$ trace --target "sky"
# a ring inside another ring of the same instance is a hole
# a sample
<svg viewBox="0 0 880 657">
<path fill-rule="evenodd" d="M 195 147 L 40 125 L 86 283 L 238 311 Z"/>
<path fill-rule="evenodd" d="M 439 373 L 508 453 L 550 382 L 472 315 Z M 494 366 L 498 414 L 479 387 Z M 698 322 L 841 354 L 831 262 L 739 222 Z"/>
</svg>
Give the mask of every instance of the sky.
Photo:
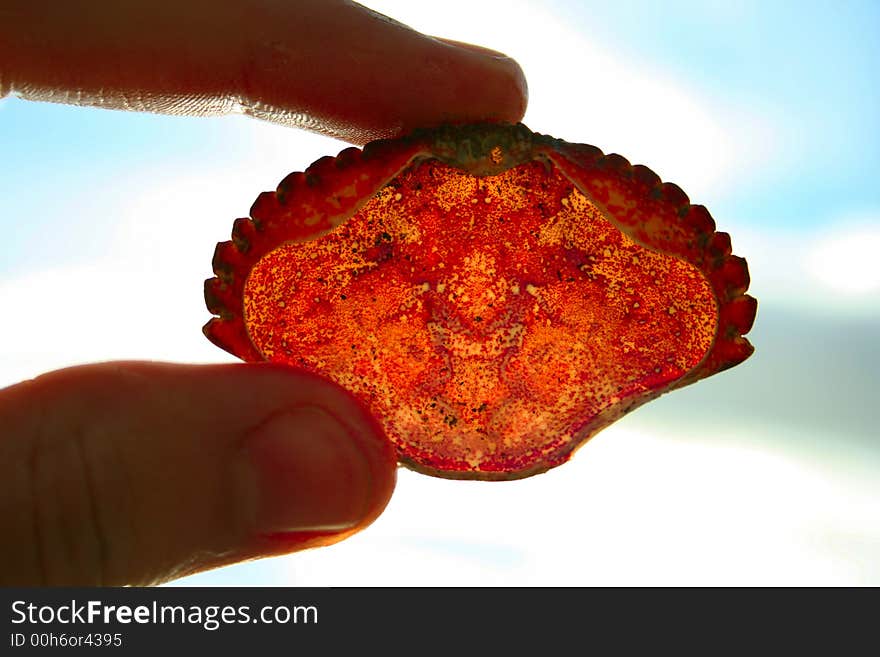
<svg viewBox="0 0 880 657">
<path fill-rule="evenodd" d="M 530 106 L 523 122 L 535 131 L 619 153 L 681 186 L 695 203 L 705 204 L 749 265 L 760 311 L 750 337 L 757 353 L 742 365 L 644 406 L 590 440 L 569 463 L 537 477 L 504 483 L 446 481 L 401 470 L 397 492 L 384 515 L 363 533 L 329 548 L 225 568 L 178 581 L 183 585 L 880 585 L 880 443 L 874 414 L 880 381 L 880 206 L 880 92 L 875 80 L 880 57 L 880 4 L 875 2 L 589 1 L 416 3 L 378 0 L 367 5 L 423 31 L 498 49 L 520 60 L 530 84 Z M 237 116 L 205 119 L 144 115 L 8 100 L 0 101 L 0 200 L 4 240 L 0 256 L 0 386 L 71 364 L 125 357 L 207 363 L 234 360 L 203 339 L 201 327 L 208 318 L 201 294 L 214 249 L 261 191 L 273 188 L 284 175 L 345 147 L 342 142 Z"/>
</svg>

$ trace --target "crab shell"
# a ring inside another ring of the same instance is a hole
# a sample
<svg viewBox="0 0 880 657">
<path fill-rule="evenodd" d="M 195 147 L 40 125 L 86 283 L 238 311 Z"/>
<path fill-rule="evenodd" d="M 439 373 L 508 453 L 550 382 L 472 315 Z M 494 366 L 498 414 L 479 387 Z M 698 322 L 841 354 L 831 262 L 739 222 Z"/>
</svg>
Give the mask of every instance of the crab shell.
<svg viewBox="0 0 880 657">
<path fill-rule="evenodd" d="M 213 261 L 214 277 L 205 282 L 205 303 L 214 316 L 203 329 L 213 343 L 246 361 L 281 361 L 325 375 L 352 391 L 380 419 L 404 466 L 438 477 L 493 480 L 522 478 L 559 465 L 596 432 L 648 400 L 743 362 L 754 350 L 745 337 L 755 318 L 757 301 L 746 294 L 749 276 L 745 260 L 732 254 L 729 234 L 718 232 L 708 211 L 648 169 L 593 147 L 535 134 L 523 125 L 480 124 L 421 130 L 403 138 L 377 141 L 319 160 L 258 197 L 248 217 L 235 221 L 231 240 L 218 244 Z"/>
</svg>

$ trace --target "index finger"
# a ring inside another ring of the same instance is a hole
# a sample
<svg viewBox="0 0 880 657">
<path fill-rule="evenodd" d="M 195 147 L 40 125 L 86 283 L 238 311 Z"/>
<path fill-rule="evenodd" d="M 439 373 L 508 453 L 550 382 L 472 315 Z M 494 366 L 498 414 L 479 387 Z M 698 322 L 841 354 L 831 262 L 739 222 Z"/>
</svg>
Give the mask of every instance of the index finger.
<svg viewBox="0 0 880 657">
<path fill-rule="evenodd" d="M 357 4 L 340 0 L 232 0 L 220 3 L 210 0 L 129 0 L 123 3 L 107 0 L 70 0 L 60 3 L 31 0 L 6 0 L 0 8 L 0 96 L 10 92 L 27 99 L 173 114 L 218 115 L 238 111 L 264 119 L 316 131 L 356 143 L 398 135 L 417 127 L 482 120 L 518 121 L 524 115 L 527 99 L 526 81 L 518 63 L 500 53 L 427 36 Z"/>
</svg>

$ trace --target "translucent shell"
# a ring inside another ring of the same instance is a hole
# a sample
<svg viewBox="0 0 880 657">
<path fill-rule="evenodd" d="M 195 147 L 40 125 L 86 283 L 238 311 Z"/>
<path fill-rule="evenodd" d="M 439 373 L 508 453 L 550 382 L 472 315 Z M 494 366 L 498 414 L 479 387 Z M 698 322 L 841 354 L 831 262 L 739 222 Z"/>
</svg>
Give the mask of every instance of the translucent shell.
<svg viewBox="0 0 880 657">
<path fill-rule="evenodd" d="M 277 361 L 325 375 L 354 393 L 380 421 L 405 466 L 440 477 L 495 480 L 527 477 L 565 462 L 593 434 L 645 402 L 744 361 L 754 350 L 745 337 L 756 316 L 756 300 L 744 294 L 750 281 L 745 260 L 731 254 L 730 236 L 718 231 L 708 211 L 646 168 L 587 145 L 573 144 L 529 131 L 522 125 L 481 124 L 420 131 L 398 140 L 381 140 L 322 159 L 258 197 L 248 218 L 236 220 L 231 241 L 218 244 L 213 263 L 216 276 L 206 281 L 206 304 L 215 317 L 204 328 L 213 343 L 247 361 Z"/>
</svg>

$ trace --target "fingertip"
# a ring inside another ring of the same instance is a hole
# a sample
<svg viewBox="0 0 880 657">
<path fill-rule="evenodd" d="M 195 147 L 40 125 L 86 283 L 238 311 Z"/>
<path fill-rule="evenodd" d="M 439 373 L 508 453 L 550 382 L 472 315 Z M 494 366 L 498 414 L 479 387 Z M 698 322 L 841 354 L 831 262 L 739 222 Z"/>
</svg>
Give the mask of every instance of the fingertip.
<svg viewBox="0 0 880 657">
<path fill-rule="evenodd" d="M 264 556 L 335 543 L 369 526 L 387 506 L 396 483 L 397 462 L 394 449 L 381 427 L 359 402 L 346 391 L 326 386 L 327 382 L 309 373 L 275 365 L 269 365 L 279 376 L 292 375 L 297 386 L 307 385 L 315 391 L 311 399 L 286 405 L 246 432 L 241 449 L 234 455 L 242 499 L 246 500 L 247 523 L 251 526 L 252 547 Z"/>
<path fill-rule="evenodd" d="M 374 442 L 362 435 L 354 435 L 345 421 L 332 415 L 328 410 L 311 405 L 283 412 L 270 418 L 248 436 L 241 462 L 245 496 L 250 499 L 253 546 L 262 556 L 267 556 L 336 543 L 368 527 L 387 507 L 396 479 L 396 465 L 384 449 L 376 450 Z"/>
<path fill-rule="evenodd" d="M 513 58 L 501 52 L 480 45 L 439 37 L 434 38 L 448 45 L 470 53 L 474 53 L 484 59 L 487 70 L 487 75 L 498 79 L 499 94 L 497 100 L 497 118 L 511 123 L 517 123 L 524 117 L 528 103 L 528 86 L 525 73 L 520 64 Z"/>
<path fill-rule="evenodd" d="M 221 562 L 202 564 L 208 568 L 248 559 L 273 556 L 336 543 L 370 526 L 387 507 L 397 482 L 397 455 L 380 424 L 351 393 L 332 382 L 306 371 L 272 362 L 226 366 L 209 366 L 202 374 L 219 383 L 217 401 L 226 409 L 239 407 L 243 416 L 229 420 L 239 431 L 230 440 L 234 448 L 228 452 L 237 519 L 234 524 L 241 526 L 238 542 Z M 254 410 L 248 401 L 256 396 L 262 401 Z M 248 400 L 242 400 L 242 391 L 247 391 Z M 212 367 L 223 376 L 216 377 Z"/>
<path fill-rule="evenodd" d="M 467 123 L 485 121 L 517 122 L 523 118 L 529 97 L 524 72 L 516 60 L 487 48 L 426 35 L 353 3 L 317 3 L 311 5 L 307 30 L 291 5 L 278 5 L 273 21 L 262 21 L 260 30 L 246 31 L 248 46 L 242 73 L 244 112 L 258 117 L 320 132 L 360 145 L 375 139 L 396 137 L 416 129 L 451 123 Z"/>
</svg>

